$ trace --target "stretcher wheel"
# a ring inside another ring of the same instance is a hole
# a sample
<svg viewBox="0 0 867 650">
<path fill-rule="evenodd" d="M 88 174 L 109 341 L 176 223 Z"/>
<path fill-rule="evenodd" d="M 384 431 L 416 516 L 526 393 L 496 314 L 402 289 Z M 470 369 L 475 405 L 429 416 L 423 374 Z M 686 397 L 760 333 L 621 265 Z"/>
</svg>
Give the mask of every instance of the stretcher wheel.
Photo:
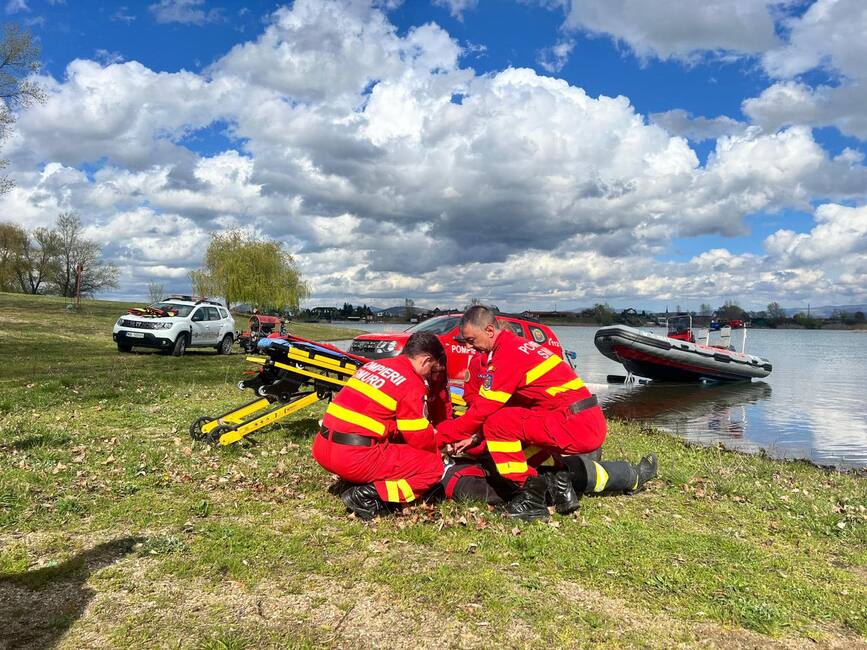
<svg viewBox="0 0 867 650">
<path fill-rule="evenodd" d="M 237 382 L 237 386 L 239 390 L 245 390 L 246 388 L 244 380 Z"/>
<path fill-rule="evenodd" d="M 205 434 L 202 430 L 202 426 L 212 420 L 212 418 L 206 417 L 200 417 L 193 422 L 190 427 L 190 435 L 193 440 L 202 441 L 206 440 L 209 434 Z"/>
<path fill-rule="evenodd" d="M 220 438 L 223 434 L 233 430 L 233 427 L 225 425 L 219 425 L 213 429 L 206 435 L 206 439 L 208 443 L 214 444 L 218 444 Z"/>
</svg>

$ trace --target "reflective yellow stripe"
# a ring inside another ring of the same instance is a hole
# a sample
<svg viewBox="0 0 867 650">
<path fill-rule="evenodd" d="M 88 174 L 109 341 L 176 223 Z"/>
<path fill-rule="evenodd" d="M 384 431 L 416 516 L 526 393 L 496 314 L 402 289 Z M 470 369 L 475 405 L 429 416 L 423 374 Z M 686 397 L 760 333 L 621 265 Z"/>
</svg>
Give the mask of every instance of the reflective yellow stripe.
<svg viewBox="0 0 867 650">
<path fill-rule="evenodd" d="M 562 362 L 562 358 L 556 355 L 553 355 L 526 373 L 525 380 L 526 384 L 530 384 L 543 375 Z"/>
<path fill-rule="evenodd" d="M 333 402 L 326 408 L 326 413 L 342 420 L 359 426 L 379 435 L 385 435 L 385 425 L 382 423 L 362 414 L 344 408 Z"/>
<path fill-rule="evenodd" d="M 363 394 L 389 410 L 394 411 L 397 404 L 396 400 L 380 390 L 353 377 L 348 380 L 346 386 L 355 390 Z"/>
<path fill-rule="evenodd" d="M 523 449 L 525 457 L 529 459 L 533 459 L 536 455 L 544 451 L 543 449 L 537 446 L 530 446 Z M 548 455 L 544 461 L 540 463 L 540 466 L 555 466 L 556 464 L 554 457 L 548 451 L 547 453 Z"/>
<path fill-rule="evenodd" d="M 397 419 L 397 428 L 402 431 L 418 431 L 427 429 L 430 425 L 430 423 L 425 417 L 415 419 Z"/>
<path fill-rule="evenodd" d="M 479 391 L 479 396 L 489 400 L 502 403 L 506 403 L 511 398 L 511 394 L 506 392 L 489 390 L 482 386 Z"/>
<path fill-rule="evenodd" d="M 562 385 L 546 389 L 546 392 L 553 397 L 560 393 L 570 390 L 577 390 L 585 386 L 584 382 L 579 378 L 576 378 Z"/>
<path fill-rule="evenodd" d="M 513 453 L 522 451 L 522 446 L 521 441 L 517 440 L 513 441 L 487 441 L 487 447 L 490 452 Z"/>
<path fill-rule="evenodd" d="M 508 462 L 506 463 L 500 463 L 496 464 L 496 469 L 501 475 L 526 473 L 528 470 L 528 466 L 526 462 Z"/>
<path fill-rule="evenodd" d="M 603 466 L 594 460 L 594 464 L 596 472 L 596 479 L 593 492 L 599 492 L 603 491 L 608 482 L 609 476 L 607 472 Z"/>
<path fill-rule="evenodd" d="M 387 501 L 392 502 L 399 502 L 400 500 L 398 492 L 398 485 L 396 481 L 385 481 L 386 488 L 387 492 Z"/>
<path fill-rule="evenodd" d="M 397 483 L 405 501 L 410 502 L 414 500 L 415 496 L 411 488 L 406 480 L 400 479 Z"/>
</svg>

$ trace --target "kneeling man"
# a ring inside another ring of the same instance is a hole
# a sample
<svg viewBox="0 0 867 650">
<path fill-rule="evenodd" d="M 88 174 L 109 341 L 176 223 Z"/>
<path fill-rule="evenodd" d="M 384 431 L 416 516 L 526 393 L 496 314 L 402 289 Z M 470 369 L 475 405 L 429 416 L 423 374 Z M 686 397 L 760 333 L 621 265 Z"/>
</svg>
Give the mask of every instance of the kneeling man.
<svg viewBox="0 0 867 650">
<path fill-rule="evenodd" d="M 438 483 L 445 472 L 443 462 L 434 442 L 434 430 L 428 419 L 426 379 L 443 372 L 446 361 L 442 344 L 434 334 L 423 332 L 411 335 L 400 356 L 366 363 L 336 395 L 326 410 L 320 431 L 313 444 L 313 457 L 324 469 L 355 485 L 342 492 L 340 496 L 346 506 L 360 518 L 366 520 L 390 512 L 394 504 L 412 502 Z"/>
<path fill-rule="evenodd" d="M 451 444 L 460 450 L 477 443 L 476 432 L 481 429 L 497 473 L 513 485 L 516 493 L 505 507 L 506 514 L 524 520 L 547 518 L 546 493 L 551 490 L 557 511 L 565 514 L 579 508 L 577 489 L 583 492 L 589 484 L 596 492 L 606 489 L 635 490 L 656 472 L 656 456 L 649 455 L 638 468 L 622 462 L 603 464 L 581 456 L 600 448 L 606 436 L 606 421 L 597 401 L 571 367 L 560 357 L 537 343 L 517 336 L 498 322 L 495 313 L 483 306 L 474 306 L 466 311 L 461 322 L 461 334 L 464 340 L 484 357 L 485 368 L 484 379 L 464 416 L 437 425 L 437 441 L 440 446 Z M 524 449 L 532 446 L 559 457 L 568 470 L 552 474 L 547 481 L 528 460 Z"/>
</svg>

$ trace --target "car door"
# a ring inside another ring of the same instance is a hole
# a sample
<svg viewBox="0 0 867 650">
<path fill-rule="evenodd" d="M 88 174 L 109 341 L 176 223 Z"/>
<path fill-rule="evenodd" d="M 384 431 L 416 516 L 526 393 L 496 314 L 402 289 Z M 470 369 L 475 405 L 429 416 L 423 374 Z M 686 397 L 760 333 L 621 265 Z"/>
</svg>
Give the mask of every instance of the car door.
<svg viewBox="0 0 867 650">
<path fill-rule="evenodd" d="M 191 338 L 190 345 L 197 346 L 202 346 L 211 344 L 209 329 L 210 325 L 208 318 L 207 307 L 198 307 L 191 315 Z"/>
<path fill-rule="evenodd" d="M 209 340 L 211 344 L 218 344 L 222 322 L 218 311 L 216 307 L 207 307 Z"/>
</svg>

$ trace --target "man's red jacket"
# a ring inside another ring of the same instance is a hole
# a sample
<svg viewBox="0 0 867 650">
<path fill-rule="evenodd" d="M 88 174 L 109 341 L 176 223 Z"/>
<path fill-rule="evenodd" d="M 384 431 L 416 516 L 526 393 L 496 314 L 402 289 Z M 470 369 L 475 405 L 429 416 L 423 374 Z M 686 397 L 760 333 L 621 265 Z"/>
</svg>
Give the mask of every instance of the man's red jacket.
<svg viewBox="0 0 867 650">
<path fill-rule="evenodd" d="M 504 406 L 555 411 L 592 395 L 568 363 L 561 357 L 537 343 L 517 336 L 510 329 L 503 329 L 499 333 L 487 358 L 487 365 L 480 377 L 481 383 L 477 397 L 473 398 L 467 411 L 462 417 L 441 423 L 437 427 L 437 445 L 441 446 L 468 438 L 479 429 L 488 417 Z M 471 362 L 471 367 L 479 367 Z"/>
<path fill-rule="evenodd" d="M 350 433 L 397 442 L 405 442 L 416 448 L 435 451 L 433 427 L 428 419 L 427 398 L 428 389 L 422 378 L 415 372 L 407 356 L 400 356 L 367 363 L 357 370 L 346 386 L 338 392 L 326 410 L 323 420 L 323 426 L 334 431 Z"/>
</svg>

